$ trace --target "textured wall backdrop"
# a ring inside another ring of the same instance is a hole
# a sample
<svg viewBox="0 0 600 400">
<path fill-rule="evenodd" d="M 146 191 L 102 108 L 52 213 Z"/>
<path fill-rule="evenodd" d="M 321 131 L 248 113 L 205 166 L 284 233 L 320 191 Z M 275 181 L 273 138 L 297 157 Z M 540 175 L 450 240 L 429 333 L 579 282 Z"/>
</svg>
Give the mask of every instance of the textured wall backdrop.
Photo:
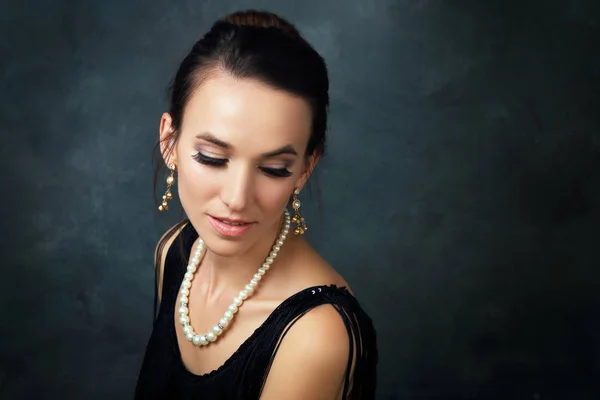
<svg viewBox="0 0 600 400">
<path fill-rule="evenodd" d="M 3 256 L 0 285 L 0 399 L 130 399 L 151 324 L 154 246 L 160 235 L 179 215 L 157 216 L 152 197 L 150 156 L 165 102 L 165 90 L 181 58 L 212 21 L 230 11 L 248 7 L 273 10 L 292 20 L 327 60 L 330 68 L 332 105 L 328 157 L 318 166 L 322 203 L 306 198 L 309 239 L 347 278 L 378 328 L 380 352 L 379 399 L 590 399 L 598 397 L 600 371 L 600 4 L 597 0 L 561 1 L 310 0 L 302 1 L 59 1 L 7 0 L 0 6 L 0 105 Z"/>
</svg>

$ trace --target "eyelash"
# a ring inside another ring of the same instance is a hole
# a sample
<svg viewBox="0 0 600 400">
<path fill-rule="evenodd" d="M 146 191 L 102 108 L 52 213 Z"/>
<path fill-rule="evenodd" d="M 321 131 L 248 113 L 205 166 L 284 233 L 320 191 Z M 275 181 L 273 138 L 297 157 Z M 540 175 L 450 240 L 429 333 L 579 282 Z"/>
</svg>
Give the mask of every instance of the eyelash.
<svg viewBox="0 0 600 400">
<path fill-rule="evenodd" d="M 193 156 L 194 159 L 202 164 L 214 167 L 223 167 L 227 164 L 228 160 L 226 159 L 216 158 L 210 157 L 199 152 Z M 261 171 L 270 176 L 276 178 L 282 178 L 291 176 L 293 174 L 285 168 L 281 168 L 279 169 L 260 167 Z"/>
</svg>

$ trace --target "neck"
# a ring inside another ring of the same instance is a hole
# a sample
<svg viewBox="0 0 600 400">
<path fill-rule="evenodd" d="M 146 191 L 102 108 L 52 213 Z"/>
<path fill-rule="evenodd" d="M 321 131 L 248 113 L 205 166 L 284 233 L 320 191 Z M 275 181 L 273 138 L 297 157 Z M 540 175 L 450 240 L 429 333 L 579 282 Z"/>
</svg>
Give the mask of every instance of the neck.
<svg viewBox="0 0 600 400">
<path fill-rule="evenodd" d="M 266 233 L 246 252 L 235 257 L 215 255 L 208 247 L 201 263 L 204 273 L 200 279 L 203 283 L 206 302 L 217 301 L 225 296 L 228 301 L 247 285 L 265 261 L 271 250 L 281 231 L 282 224 L 281 221 L 277 223 Z M 291 229 L 275 261 L 271 267 L 278 268 L 278 260 L 284 250 L 289 244 L 293 232 Z M 266 276 L 271 272 L 268 270 Z"/>
</svg>

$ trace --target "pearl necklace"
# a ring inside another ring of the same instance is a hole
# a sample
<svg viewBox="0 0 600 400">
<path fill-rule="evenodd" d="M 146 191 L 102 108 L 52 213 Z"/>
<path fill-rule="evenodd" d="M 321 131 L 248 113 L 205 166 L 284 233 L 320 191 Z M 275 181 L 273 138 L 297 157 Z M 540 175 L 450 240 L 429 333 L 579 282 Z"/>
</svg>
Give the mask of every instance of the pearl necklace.
<svg viewBox="0 0 600 400">
<path fill-rule="evenodd" d="M 200 257 L 204 248 L 204 242 L 200 237 L 194 254 L 188 266 L 181 285 L 180 294 L 179 322 L 183 327 L 183 331 L 187 340 L 198 346 L 205 346 L 217 340 L 217 339 L 231 322 L 244 300 L 248 299 L 254 291 L 256 287 L 277 256 L 287 236 L 290 226 L 290 217 L 289 212 L 285 209 L 285 221 L 278 239 L 273 246 L 272 250 L 249 284 L 233 299 L 233 303 L 229 306 L 223 317 L 208 333 L 202 334 L 197 334 L 191 324 L 190 321 L 188 304 L 190 291 L 194 275 L 200 262 Z"/>
</svg>

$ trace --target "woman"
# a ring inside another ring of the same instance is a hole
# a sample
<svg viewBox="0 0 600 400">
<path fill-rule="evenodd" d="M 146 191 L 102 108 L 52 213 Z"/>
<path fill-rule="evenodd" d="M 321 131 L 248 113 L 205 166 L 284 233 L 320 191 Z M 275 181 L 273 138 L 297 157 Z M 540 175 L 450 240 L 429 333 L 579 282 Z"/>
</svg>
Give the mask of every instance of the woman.
<svg viewBox="0 0 600 400">
<path fill-rule="evenodd" d="M 324 61 L 287 21 L 271 13 L 248 11 L 231 14 L 216 23 L 182 62 L 173 83 L 170 110 L 161 117 L 159 150 L 170 171 L 160 210 L 167 210 L 174 196 L 170 190 L 177 180 L 178 196 L 188 218 L 168 231 L 159 241 L 156 254 L 158 311 L 137 383 L 136 398 L 141 399 L 365 399 L 374 397 L 377 356 L 375 333 L 371 322 L 342 278 L 302 237 L 307 228 L 298 197 L 324 150 L 328 101 L 328 76 Z M 285 207 L 291 202 L 291 214 Z"/>
</svg>

